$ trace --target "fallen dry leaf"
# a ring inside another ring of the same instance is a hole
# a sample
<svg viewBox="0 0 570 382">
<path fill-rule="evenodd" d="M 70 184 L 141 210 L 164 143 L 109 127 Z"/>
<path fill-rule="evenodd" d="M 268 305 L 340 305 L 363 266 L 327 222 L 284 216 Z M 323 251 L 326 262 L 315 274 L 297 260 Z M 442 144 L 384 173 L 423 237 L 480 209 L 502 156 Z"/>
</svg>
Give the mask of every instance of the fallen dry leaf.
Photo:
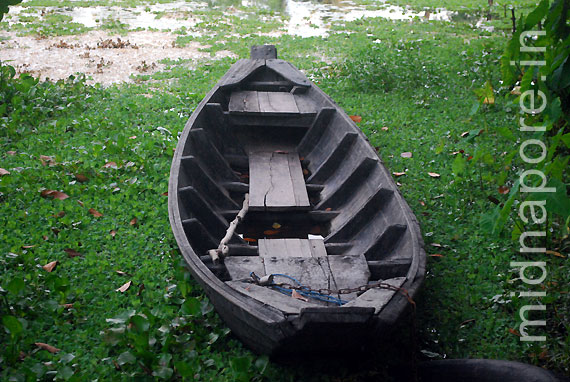
<svg viewBox="0 0 570 382">
<path fill-rule="evenodd" d="M 381 130 L 386 131 L 387 131 L 390 129 L 386 126 L 385 126 L 381 128 Z"/>
<path fill-rule="evenodd" d="M 405 172 L 393 172 L 393 175 L 397 177 L 405 175 Z"/>
<path fill-rule="evenodd" d="M 43 266 L 41 267 L 46 271 L 50 273 L 55 269 L 58 264 L 58 261 L 53 261 L 47 264 Z"/>
<path fill-rule="evenodd" d="M 78 204 L 82 207 L 84 207 L 84 203 L 82 201 L 78 200 Z"/>
<path fill-rule="evenodd" d="M 291 297 L 293 298 L 307 302 L 308 302 L 308 298 L 307 298 L 303 296 L 294 289 L 292 291 Z"/>
<path fill-rule="evenodd" d="M 37 245 L 24 245 L 20 247 L 23 249 L 28 249 L 33 248 Z"/>
<path fill-rule="evenodd" d="M 41 349 L 46 350 L 51 353 L 56 353 L 60 351 L 60 349 L 58 349 L 50 345 L 44 343 L 38 342 L 34 344 Z"/>
<path fill-rule="evenodd" d="M 129 289 L 132 284 L 132 281 L 128 281 L 128 282 L 124 284 L 115 291 L 117 291 L 123 293 Z"/>
<path fill-rule="evenodd" d="M 160 195 L 164 196 L 168 196 L 168 191 L 165 192 Z"/>
<path fill-rule="evenodd" d="M 521 335 L 517 330 L 510 328 L 508 329 L 509 333 L 510 333 L 515 335 L 521 337 Z"/>
<path fill-rule="evenodd" d="M 115 271 L 115 272 L 120 275 L 123 276 L 128 276 L 129 274 L 125 272 L 118 270 Z"/>
<path fill-rule="evenodd" d="M 92 208 L 91 207 L 88 211 L 95 217 L 102 217 L 103 215 L 103 214 Z"/>
<path fill-rule="evenodd" d="M 85 175 L 81 174 L 75 174 L 75 177 L 77 181 L 82 182 L 86 182 L 88 179 Z"/>
<path fill-rule="evenodd" d="M 465 131 L 467 132 L 464 132 L 459 136 L 464 137 L 468 135 L 469 135 L 469 131 Z"/>
<path fill-rule="evenodd" d="M 357 115 L 352 115 L 351 114 L 350 119 L 356 123 L 358 123 L 362 121 L 362 117 Z"/>
<path fill-rule="evenodd" d="M 118 169 L 118 167 L 116 163 L 114 162 L 108 162 L 104 165 L 102 166 L 105 168 L 109 168 Z"/>
<path fill-rule="evenodd" d="M 433 257 L 444 257 L 444 255 L 437 253 L 435 254 L 431 254 L 428 256 Z"/>
<path fill-rule="evenodd" d="M 403 152 L 399 155 L 401 155 L 401 157 L 406 158 L 412 158 L 413 154 L 410 152 Z"/>
<path fill-rule="evenodd" d="M 10 175 L 10 172 L 7 170 L 3 168 L 0 168 L 0 176 Z"/>
<path fill-rule="evenodd" d="M 136 217 L 132 219 L 129 224 L 132 226 L 135 226 L 137 223 L 137 219 Z"/>
<path fill-rule="evenodd" d="M 108 233 L 114 238 L 116 235 L 116 231 L 114 230 L 112 230 Z"/>
<path fill-rule="evenodd" d="M 82 256 L 82 254 L 70 248 L 67 248 L 63 250 L 68 254 L 69 258 L 80 257 Z"/>
<path fill-rule="evenodd" d="M 60 218 L 66 215 L 65 211 L 61 211 L 56 214 L 52 215 L 53 217 Z"/>
<path fill-rule="evenodd" d="M 67 303 L 69 304 L 63 304 L 62 307 L 66 308 L 64 309 L 69 309 L 73 308 L 73 304 L 71 303 Z"/>
<path fill-rule="evenodd" d="M 43 166 L 46 166 L 46 164 L 50 166 L 54 166 L 56 164 L 53 157 L 52 156 L 40 155 L 40 159 L 42 163 Z"/>
<path fill-rule="evenodd" d="M 12 156 L 16 155 L 16 151 L 7 151 L 7 154 Z"/>
<path fill-rule="evenodd" d="M 130 136 L 129 139 L 135 139 L 138 137 L 136 136 Z"/>
<path fill-rule="evenodd" d="M 508 187 L 504 186 L 500 186 L 498 189 L 498 192 L 501 194 L 508 194 L 510 190 Z"/>
<path fill-rule="evenodd" d="M 46 198 L 50 197 L 54 199 L 63 200 L 68 198 L 70 197 L 66 194 L 60 191 L 52 190 L 44 190 L 42 191 L 41 192 L 41 196 L 45 198 Z"/>
<path fill-rule="evenodd" d="M 437 243 L 431 243 L 430 245 L 434 247 L 438 247 L 439 248 L 443 247 L 441 244 Z"/>
<path fill-rule="evenodd" d="M 431 177 L 435 178 L 439 178 L 440 176 L 440 174 L 432 172 L 428 172 L 428 175 Z"/>
<path fill-rule="evenodd" d="M 467 157 L 467 161 L 469 161 L 473 159 L 473 156 L 471 155 Z"/>
<path fill-rule="evenodd" d="M 547 250 L 546 249 L 545 254 L 548 254 L 563 258 L 567 257 L 565 256 L 559 252 L 551 250 Z"/>
<path fill-rule="evenodd" d="M 421 201 L 420 202 L 419 201 L 420 205 L 425 206 L 425 202 Z"/>
</svg>

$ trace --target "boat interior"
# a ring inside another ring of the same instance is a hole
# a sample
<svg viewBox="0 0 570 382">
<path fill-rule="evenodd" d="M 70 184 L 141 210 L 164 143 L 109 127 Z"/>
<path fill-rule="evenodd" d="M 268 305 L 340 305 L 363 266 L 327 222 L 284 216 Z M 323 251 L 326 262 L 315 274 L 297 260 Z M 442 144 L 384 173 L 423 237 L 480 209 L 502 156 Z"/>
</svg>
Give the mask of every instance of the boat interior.
<svg viewBox="0 0 570 382">
<path fill-rule="evenodd" d="M 298 314 L 304 307 L 340 305 L 345 306 L 374 307 L 377 314 L 394 294 L 394 290 L 375 288 L 330 296 L 330 291 L 360 287 L 383 281 L 397 288 L 415 274 L 410 270 L 413 261 L 412 234 L 395 184 L 364 136 L 346 114 L 324 93 L 311 85 L 307 78 L 288 63 L 261 52 L 256 59 L 239 61 L 222 79 L 192 123 L 183 151 L 178 182 L 178 201 L 184 231 L 195 253 L 219 279 L 239 292 L 279 309 L 286 314 Z M 245 193 L 249 194 L 249 210 L 228 243 L 228 253 L 217 263 L 206 254 L 217 246 L 241 208 Z M 252 273 L 260 278 L 271 274 L 275 284 L 285 283 L 308 289 L 283 290 L 252 283 Z"/>
</svg>

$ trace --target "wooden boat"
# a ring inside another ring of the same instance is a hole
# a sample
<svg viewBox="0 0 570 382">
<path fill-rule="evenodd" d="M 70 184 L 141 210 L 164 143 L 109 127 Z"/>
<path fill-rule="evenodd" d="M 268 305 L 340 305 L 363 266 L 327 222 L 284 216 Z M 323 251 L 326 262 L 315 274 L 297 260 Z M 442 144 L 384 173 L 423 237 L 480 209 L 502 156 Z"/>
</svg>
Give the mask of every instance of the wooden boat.
<svg viewBox="0 0 570 382">
<path fill-rule="evenodd" d="M 329 97 L 289 63 L 278 59 L 275 46 L 253 46 L 250 58 L 236 62 L 198 106 L 183 130 L 173 159 L 169 187 L 169 212 L 172 229 L 180 249 L 195 279 L 200 283 L 219 314 L 238 338 L 255 351 L 273 355 L 341 349 L 345 350 L 378 341 L 408 307 L 424 278 L 425 255 L 418 223 L 376 152 L 356 125 Z"/>
</svg>

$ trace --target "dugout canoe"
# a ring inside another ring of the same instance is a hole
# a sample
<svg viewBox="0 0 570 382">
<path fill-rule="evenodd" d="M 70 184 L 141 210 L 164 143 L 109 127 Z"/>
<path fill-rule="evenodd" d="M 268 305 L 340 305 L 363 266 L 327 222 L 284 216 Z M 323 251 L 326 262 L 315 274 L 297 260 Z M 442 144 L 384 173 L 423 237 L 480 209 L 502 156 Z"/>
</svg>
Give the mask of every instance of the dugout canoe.
<svg viewBox="0 0 570 382">
<path fill-rule="evenodd" d="M 253 46 L 250 58 L 237 61 L 198 105 L 181 134 L 174 154 L 169 183 L 169 213 L 171 225 L 180 250 L 194 278 L 200 283 L 216 310 L 238 338 L 255 351 L 275 356 L 293 353 L 357 349 L 380 340 L 408 309 L 425 276 L 425 253 L 418 223 L 377 153 L 353 121 L 336 103 L 290 63 L 277 58 L 275 46 Z"/>
</svg>

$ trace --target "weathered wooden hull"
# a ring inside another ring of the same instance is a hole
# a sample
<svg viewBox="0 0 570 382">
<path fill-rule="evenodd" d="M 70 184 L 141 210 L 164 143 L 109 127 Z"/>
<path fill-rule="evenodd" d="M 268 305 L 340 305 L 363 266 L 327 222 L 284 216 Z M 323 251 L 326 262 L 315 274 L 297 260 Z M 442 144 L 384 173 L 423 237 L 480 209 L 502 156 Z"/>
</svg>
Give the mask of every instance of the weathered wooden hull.
<svg viewBox="0 0 570 382">
<path fill-rule="evenodd" d="M 360 346 L 380 339 L 410 305 L 405 293 L 383 294 L 384 303 L 356 301 L 341 307 L 308 304 L 297 312 L 284 309 L 277 304 L 250 297 L 247 290 L 237 290 L 229 284 L 228 263 L 213 264 L 206 255 L 207 251 L 217 247 L 232 219 L 237 214 L 246 192 L 255 193 L 247 179 L 256 145 L 281 145 L 297 152 L 303 169 L 308 200 L 293 198 L 294 207 L 269 206 L 269 199 L 256 202 L 252 196 L 251 212 L 241 224 L 242 236 L 233 235 L 229 245 L 229 256 L 256 256 L 261 249 L 243 238 L 252 237 L 261 241 L 266 234 L 286 238 L 306 237 L 306 232 L 322 234 L 328 258 L 365 258 L 370 282 L 395 279 L 402 291 L 413 297 L 423 281 L 425 270 L 425 255 L 418 223 L 377 154 L 351 119 L 323 92 L 287 62 L 269 58 L 266 46 L 259 53 L 251 53 L 257 59 L 241 60 L 235 64 L 198 106 L 184 128 L 174 155 L 169 186 L 169 215 L 175 238 L 194 278 L 201 284 L 217 311 L 237 337 L 255 351 L 272 355 L 323 350 L 333 351 L 338 347 Z M 282 231 L 274 232 L 275 222 L 283 222 Z M 252 95 L 256 97 L 253 109 L 247 104 Z"/>
</svg>

